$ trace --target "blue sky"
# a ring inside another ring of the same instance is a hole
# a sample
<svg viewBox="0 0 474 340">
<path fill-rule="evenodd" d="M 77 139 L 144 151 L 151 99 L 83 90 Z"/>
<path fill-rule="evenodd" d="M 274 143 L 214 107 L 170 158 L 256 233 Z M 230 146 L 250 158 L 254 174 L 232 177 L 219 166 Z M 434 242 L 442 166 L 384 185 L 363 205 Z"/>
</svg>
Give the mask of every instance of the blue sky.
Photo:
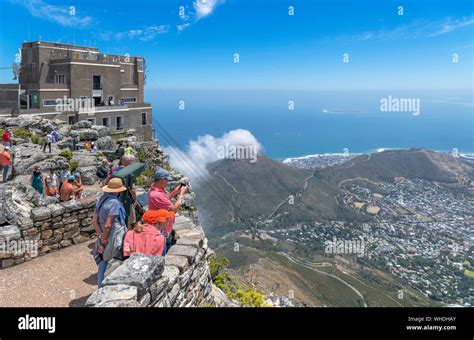
<svg viewBox="0 0 474 340">
<path fill-rule="evenodd" d="M 61 41 L 66 43 L 91 44 L 108 53 L 146 56 L 148 64 L 148 89 L 277 89 L 294 90 L 451 89 L 469 89 L 473 87 L 474 14 L 473 0 L 357 0 L 265 0 L 214 0 L 106 1 L 0 0 L 0 67 L 11 66 L 21 42 L 29 40 Z M 0 83 L 11 82 L 11 70 L 0 70 Z M 348 53 L 349 63 L 343 63 L 343 53 Z M 234 53 L 239 53 L 240 62 L 234 63 Z M 459 62 L 453 63 L 453 53 L 458 54 Z M 294 16 L 289 15 L 289 6 L 294 6 Z M 398 15 L 399 6 L 403 6 L 403 15 Z M 74 6 L 75 15 L 71 15 L 70 6 Z M 184 6 L 184 15 L 180 15 L 180 6 Z"/>
</svg>

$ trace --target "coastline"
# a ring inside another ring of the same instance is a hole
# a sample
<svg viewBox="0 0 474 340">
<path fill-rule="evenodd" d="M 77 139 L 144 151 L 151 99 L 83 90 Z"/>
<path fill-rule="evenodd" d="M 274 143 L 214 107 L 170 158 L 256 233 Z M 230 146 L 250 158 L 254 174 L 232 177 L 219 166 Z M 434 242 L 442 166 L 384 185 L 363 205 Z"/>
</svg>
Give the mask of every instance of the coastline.
<svg viewBox="0 0 474 340">
<path fill-rule="evenodd" d="M 273 160 L 284 163 L 289 163 L 293 161 L 303 160 L 308 159 L 320 157 L 341 156 L 349 156 L 353 157 L 365 154 L 369 154 L 382 152 L 392 150 L 408 150 L 412 148 L 393 148 L 381 147 L 383 148 L 378 148 L 374 150 L 364 151 L 365 152 L 344 153 L 338 152 L 340 153 L 332 153 L 310 154 L 301 156 L 282 158 L 276 158 Z M 458 153 L 462 158 L 469 159 L 474 159 L 474 151 L 464 151 Z M 452 153 L 452 150 L 430 150 L 439 153 Z M 421 149 L 426 149 L 425 147 Z"/>
</svg>

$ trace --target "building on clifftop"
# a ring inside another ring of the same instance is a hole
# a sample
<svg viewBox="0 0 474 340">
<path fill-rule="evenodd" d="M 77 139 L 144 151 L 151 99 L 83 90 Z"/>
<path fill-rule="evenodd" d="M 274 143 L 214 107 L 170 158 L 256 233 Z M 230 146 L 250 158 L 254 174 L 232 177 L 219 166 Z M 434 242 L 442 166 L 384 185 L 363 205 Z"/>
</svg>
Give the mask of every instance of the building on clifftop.
<svg viewBox="0 0 474 340">
<path fill-rule="evenodd" d="M 60 119 L 71 124 L 81 120 L 88 120 L 97 125 L 103 125 L 118 131 L 130 129 L 136 130 L 135 136 L 140 140 L 149 140 L 153 139 L 152 122 L 152 105 L 144 102 L 145 62 L 144 57 L 133 57 L 126 55 L 112 55 L 100 53 L 97 48 L 40 41 L 24 42 L 21 49 L 21 63 L 19 67 L 19 87 L 17 86 L 16 97 L 20 96 L 20 100 L 13 100 L 14 84 L 0 85 L 0 108 L 2 114 L 19 115 L 40 115 L 50 119 Z"/>
</svg>

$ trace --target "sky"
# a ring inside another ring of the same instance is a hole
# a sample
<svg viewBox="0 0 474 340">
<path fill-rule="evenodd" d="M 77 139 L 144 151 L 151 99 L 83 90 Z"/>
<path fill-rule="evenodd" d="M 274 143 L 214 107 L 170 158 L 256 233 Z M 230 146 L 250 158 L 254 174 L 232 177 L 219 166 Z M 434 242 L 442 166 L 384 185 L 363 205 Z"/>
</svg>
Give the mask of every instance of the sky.
<svg viewBox="0 0 474 340">
<path fill-rule="evenodd" d="M 22 42 L 39 40 L 95 46 L 105 53 L 145 56 L 147 63 L 147 89 L 203 89 L 220 90 L 255 89 L 312 91 L 316 90 L 447 89 L 473 89 L 474 11 L 474 0 L 371 0 L 212 0 L 108 1 L 0 0 L 0 83 L 11 83 L 11 65 Z"/>
</svg>

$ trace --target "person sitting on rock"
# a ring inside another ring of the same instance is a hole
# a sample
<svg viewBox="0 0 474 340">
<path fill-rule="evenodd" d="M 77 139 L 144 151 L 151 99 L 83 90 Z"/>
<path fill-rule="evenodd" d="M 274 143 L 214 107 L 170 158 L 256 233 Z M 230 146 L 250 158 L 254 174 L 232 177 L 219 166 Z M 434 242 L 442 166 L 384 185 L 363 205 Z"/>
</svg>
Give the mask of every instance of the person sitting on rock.
<svg viewBox="0 0 474 340">
<path fill-rule="evenodd" d="M 82 183 L 82 179 L 79 171 L 77 171 L 74 175 L 74 180 L 73 184 L 75 188 L 75 198 L 80 199 L 83 191 Z"/>
<path fill-rule="evenodd" d="M 91 151 L 91 143 L 90 141 L 86 141 L 85 145 L 85 149 L 88 151 Z"/>
<path fill-rule="evenodd" d="M 31 183 L 33 187 L 36 191 L 42 195 L 44 195 L 46 186 L 44 177 L 42 173 L 41 174 L 41 169 L 38 165 L 34 167 L 33 175 L 32 173 Z"/>
<path fill-rule="evenodd" d="M 163 209 L 158 210 L 150 210 L 145 212 L 142 218 L 145 223 L 138 223 L 133 229 L 128 231 L 124 240 L 124 256 L 128 257 L 135 253 L 149 254 L 151 255 L 162 256 L 165 242 L 165 239 L 161 232 L 162 229 L 166 227 L 168 219 L 174 217 L 175 213 Z"/>
<path fill-rule="evenodd" d="M 58 190 L 60 191 L 62 185 L 67 179 L 71 174 L 70 167 L 70 165 L 66 163 L 63 166 L 61 172 L 60 170 L 59 182 L 59 186 Z"/>
<path fill-rule="evenodd" d="M 76 189 L 74 186 L 75 177 L 71 174 L 62 184 L 60 190 L 60 196 L 59 200 L 63 202 L 68 201 L 76 197 Z"/>
<path fill-rule="evenodd" d="M 58 178 L 56 174 L 53 170 L 51 170 L 50 175 L 49 174 L 46 178 L 46 184 L 47 188 L 46 193 L 48 196 L 56 196 L 58 192 Z"/>
<path fill-rule="evenodd" d="M 91 142 L 90 152 L 92 153 L 96 153 L 97 151 L 97 149 L 94 142 Z"/>
</svg>

